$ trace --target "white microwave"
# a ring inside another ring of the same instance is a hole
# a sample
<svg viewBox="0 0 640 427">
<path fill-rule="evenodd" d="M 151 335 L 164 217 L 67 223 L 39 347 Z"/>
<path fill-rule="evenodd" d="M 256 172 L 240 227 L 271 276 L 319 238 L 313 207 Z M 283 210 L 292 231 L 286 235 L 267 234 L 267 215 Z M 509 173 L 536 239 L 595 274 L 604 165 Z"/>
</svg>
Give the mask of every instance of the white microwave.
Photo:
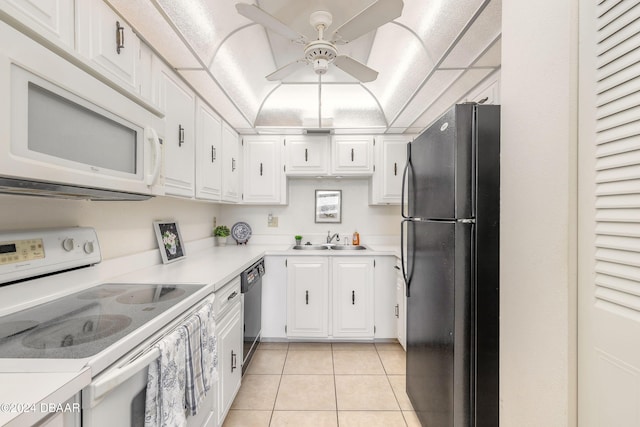
<svg viewBox="0 0 640 427">
<path fill-rule="evenodd" d="M 161 179 L 163 162 L 162 147 L 157 130 L 162 121 L 152 113 L 64 59 L 2 23 L 0 27 L 0 37 L 7 37 L 0 54 L 0 83 L 3 93 L 10 94 L 0 101 L 0 177 L 45 183 L 65 184 L 73 186 L 147 195 L 164 194 Z"/>
</svg>

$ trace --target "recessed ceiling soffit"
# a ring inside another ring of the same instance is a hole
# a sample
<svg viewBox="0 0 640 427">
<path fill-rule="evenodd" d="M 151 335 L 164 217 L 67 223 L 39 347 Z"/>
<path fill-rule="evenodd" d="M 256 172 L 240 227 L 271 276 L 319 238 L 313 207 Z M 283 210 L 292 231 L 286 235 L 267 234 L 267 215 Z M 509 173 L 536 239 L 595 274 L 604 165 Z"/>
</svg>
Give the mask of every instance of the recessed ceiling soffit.
<svg viewBox="0 0 640 427">
<path fill-rule="evenodd" d="M 467 92 L 500 67 L 501 0 L 404 0 L 401 16 L 345 44 L 336 44 L 337 55 L 345 55 L 378 73 L 374 81 L 362 82 L 349 73 L 351 69 L 329 65 L 325 74 L 318 76 L 311 65 L 303 64 L 279 80 L 271 81 L 264 77 L 302 57 L 305 45 L 296 43 L 238 13 L 236 3 L 255 5 L 310 41 L 318 38 L 318 31 L 310 23 L 310 15 L 317 10 L 330 11 L 331 24 L 323 30 L 327 37 L 353 17 L 374 3 L 370 0 L 234 0 L 194 0 L 187 2 L 168 0 L 107 0 L 166 61 L 181 74 L 222 117 L 241 133 L 253 133 L 262 129 L 290 129 L 327 126 L 347 131 L 356 129 L 397 133 L 419 131 L 428 125 L 437 111 L 461 100 Z"/>
</svg>

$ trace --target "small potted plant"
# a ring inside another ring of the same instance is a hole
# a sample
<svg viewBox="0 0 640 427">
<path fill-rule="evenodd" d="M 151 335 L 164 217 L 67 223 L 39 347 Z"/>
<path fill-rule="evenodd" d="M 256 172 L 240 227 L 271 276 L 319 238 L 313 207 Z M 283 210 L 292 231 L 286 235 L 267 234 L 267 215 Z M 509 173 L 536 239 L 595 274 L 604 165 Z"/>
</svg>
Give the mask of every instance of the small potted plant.
<svg viewBox="0 0 640 427">
<path fill-rule="evenodd" d="M 295 236 L 296 245 L 300 245 L 302 244 L 302 240 L 303 236 L 299 235 L 295 235 L 294 238 Z"/>
<path fill-rule="evenodd" d="M 214 228 L 214 235 L 216 240 L 217 246 L 225 246 L 227 242 L 227 238 L 230 234 L 230 229 L 225 225 L 220 225 Z"/>
</svg>

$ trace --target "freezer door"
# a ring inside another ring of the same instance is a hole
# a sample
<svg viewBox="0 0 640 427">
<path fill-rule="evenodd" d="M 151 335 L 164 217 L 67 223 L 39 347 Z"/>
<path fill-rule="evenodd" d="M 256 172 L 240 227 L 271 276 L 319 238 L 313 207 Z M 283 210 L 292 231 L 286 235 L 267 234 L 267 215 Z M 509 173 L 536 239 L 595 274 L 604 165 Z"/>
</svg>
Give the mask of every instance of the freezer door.
<svg viewBox="0 0 640 427">
<path fill-rule="evenodd" d="M 410 217 L 435 219 L 460 218 L 473 218 L 472 197 L 473 157 L 472 138 L 474 106 L 469 104 L 456 105 L 410 144 L 410 158 L 408 174 L 408 212 Z"/>
<path fill-rule="evenodd" d="M 471 333 L 473 312 L 472 295 L 473 225 L 456 222 L 407 221 L 407 244 L 407 279 L 410 295 L 407 300 L 407 391 L 416 412 L 423 425 L 434 427 L 471 426 L 473 421 L 471 395 L 473 387 L 472 363 L 474 359 Z"/>
</svg>

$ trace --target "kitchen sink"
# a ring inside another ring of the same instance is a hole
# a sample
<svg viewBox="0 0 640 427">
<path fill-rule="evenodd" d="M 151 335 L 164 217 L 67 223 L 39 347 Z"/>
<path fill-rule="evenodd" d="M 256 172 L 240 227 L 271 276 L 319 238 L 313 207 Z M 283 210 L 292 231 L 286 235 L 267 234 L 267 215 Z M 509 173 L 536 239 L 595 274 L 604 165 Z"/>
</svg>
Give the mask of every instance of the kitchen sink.
<svg viewBox="0 0 640 427">
<path fill-rule="evenodd" d="M 363 250 L 368 249 L 364 246 L 360 245 L 350 246 L 352 245 L 296 245 L 291 248 L 297 250 L 328 250 L 326 249 L 335 250 Z"/>
<path fill-rule="evenodd" d="M 348 245 L 336 245 L 330 248 L 333 250 L 364 250 L 368 249 L 364 246 L 360 245 L 352 245 L 354 246 Z"/>
</svg>

